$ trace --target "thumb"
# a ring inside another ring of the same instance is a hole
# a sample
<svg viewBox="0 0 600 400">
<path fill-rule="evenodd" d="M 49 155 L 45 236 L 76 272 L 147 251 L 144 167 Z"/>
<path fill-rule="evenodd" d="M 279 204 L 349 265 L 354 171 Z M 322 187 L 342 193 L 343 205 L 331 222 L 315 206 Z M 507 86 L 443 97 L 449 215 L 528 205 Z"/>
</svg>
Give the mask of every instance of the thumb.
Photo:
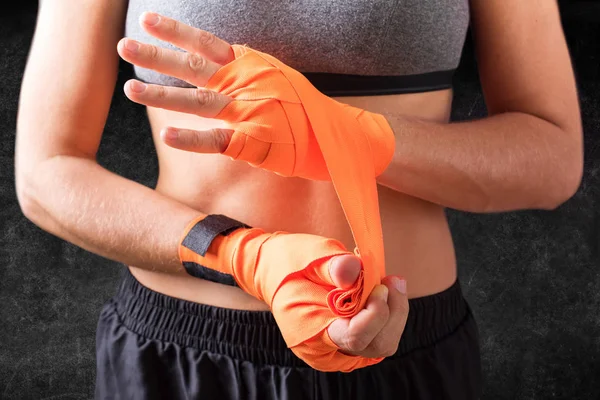
<svg viewBox="0 0 600 400">
<path fill-rule="evenodd" d="M 199 153 L 220 153 L 224 152 L 230 143 L 233 132 L 231 129 L 215 128 L 205 131 L 201 131 L 171 127 L 167 127 L 162 129 L 160 136 L 163 142 L 168 146 L 182 150 Z"/>
<path fill-rule="evenodd" d="M 329 263 L 329 273 L 334 284 L 338 287 L 344 289 L 351 287 L 360 275 L 361 267 L 361 260 L 356 256 L 348 254 L 349 255 L 341 255 L 332 258 Z"/>
</svg>

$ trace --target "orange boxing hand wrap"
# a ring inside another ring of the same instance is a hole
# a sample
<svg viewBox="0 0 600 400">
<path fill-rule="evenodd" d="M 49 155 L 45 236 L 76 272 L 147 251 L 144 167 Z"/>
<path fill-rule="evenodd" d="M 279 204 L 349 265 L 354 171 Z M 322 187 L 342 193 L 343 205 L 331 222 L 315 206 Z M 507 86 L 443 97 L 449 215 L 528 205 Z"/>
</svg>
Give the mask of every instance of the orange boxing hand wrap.
<svg viewBox="0 0 600 400">
<path fill-rule="evenodd" d="M 220 228 L 209 233 L 211 224 L 228 217 L 211 215 L 208 222 L 202 216 L 189 224 L 179 249 L 180 259 L 184 265 L 192 264 L 197 268 L 206 268 L 219 274 L 232 276 L 240 288 L 269 305 L 288 347 L 300 358 L 316 369 L 324 371 L 348 371 L 377 363 L 382 358 L 367 358 L 343 354 L 327 335 L 327 328 L 335 318 L 353 316 L 363 308 L 365 299 L 377 282 L 373 279 L 365 279 L 365 273 L 361 273 L 354 286 L 344 289 L 336 287 L 329 274 L 329 261 L 336 255 L 350 254 L 339 241 L 308 234 L 296 234 L 281 232 L 270 234 L 256 228 L 238 228 L 229 233 L 216 235 L 207 249 L 204 237 L 210 239 Z M 187 238 L 196 236 L 203 244 L 205 248 L 197 249 L 197 243 L 189 242 L 185 244 Z M 194 231 L 202 231 L 198 236 Z"/>
<path fill-rule="evenodd" d="M 214 118 L 224 120 L 234 132 L 228 146 L 223 153 L 233 159 L 246 161 L 254 166 L 269 170 L 283 176 L 294 176 L 316 180 L 330 180 L 330 175 L 320 147 L 319 132 L 333 132 L 356 141 L 370 150 L 370 159 L 376 176 L 382 174 L 393 157 L 395 146 L 394 133 L 383 115 L 373 113 L 338 102 L 318 91 L 302 74 L 268 54 L 241 45 L 231 45 L 236 59 L 222 67 L 206 83 L 205 88 L 230 96 L 234 99 Z"/>
<path fill-rule="evenodd" d="M 242 46 L 232 45 L 236 59 L 222 67 L 211 78 L 205 87 L 231 96 L 233 100 L 215 117 L 228 122 L 235 131 L 225 154 L 286 176 L 299 176 L 311 179 L 331 180 L 351 229 L 356 246 L 355 254 L 361 258 L 363 270 L 354 287 L 344 290 L 334 286 L 329 275 L 328 264 L 332 256 L 349 253 L 340 242 L 313 235 L 277 232 L 273 234 L 225 222 L 198 220 L 189 225 L 180 247 L 180 258 L 190 273 L 196 276 L 215 276 L 219 279 L 233 279 L 243 290 L 268 303 L 287 344 L 296 355 L 314 368 L 324 371 L 349 371 L 379 362 L 382 358 L 367 358 L 343 354 L 328 336 L 327 328 L 336 318 L 353 316 L 364 308 L 368 296 L 385 275 L 385 261 L 377 189 L 375 178 L 390 164 L 394 151 L 394 134 L 383 116 L 340 103 L 318 92 L 303 75 L 269 55 Z M 213 226 L 213 233 L 207 236 L 201 225 Z M 224 233 L 215 236 L 216 230 Z"/>
</svg>

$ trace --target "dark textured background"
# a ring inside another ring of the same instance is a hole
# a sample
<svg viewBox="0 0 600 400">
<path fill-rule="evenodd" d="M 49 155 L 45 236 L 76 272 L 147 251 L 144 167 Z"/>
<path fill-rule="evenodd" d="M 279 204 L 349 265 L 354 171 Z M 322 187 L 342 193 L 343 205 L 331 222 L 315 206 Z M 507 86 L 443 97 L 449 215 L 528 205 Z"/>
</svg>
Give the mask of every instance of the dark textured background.
<svg viewBox="0 0 600 400">
<path fill-rule="evenodd" d="M 570 1 L 561 3 L 563 22 L 576 70 L 582 105 L 585 133 L 585 175 L 579 192 L 561 208 L 550 212 L 530 211 L 485 215 L 448 211 L 460 265 L 459 271 L 467 297 L 478 319 L 481 332 L 485 382 L 485 399 L 600 399 L 600 265 L 599 261 L 600 139 L 600 3 L 595 1 Z M 15 195 L 13 170 L 14 136 L 19 88 L 35 22 L 36 3 L 21 2 L 15 11 L 0 13 L 0 278 L 0 399 L 87 399 L 92 397 L 95 372 L 94 342 L 96 321 L 101 305 L 115 290 L 120 271 L 117 264 L 82 250 L 42 231 L 22 216 Z M 122 63 L 120 78 L 101 148 L 100 160 L 104 166 L 124 176 L 152 187 L 156 181 L 157 165 L 145 115 L 140 107 L 126 100 L 120 89 L 132 70 Z M 453 118 L 458 120 L 483 117 L 486 111 L 477 77 L 471 44 L 468 40 L 456 82 Z"/>
</svg>

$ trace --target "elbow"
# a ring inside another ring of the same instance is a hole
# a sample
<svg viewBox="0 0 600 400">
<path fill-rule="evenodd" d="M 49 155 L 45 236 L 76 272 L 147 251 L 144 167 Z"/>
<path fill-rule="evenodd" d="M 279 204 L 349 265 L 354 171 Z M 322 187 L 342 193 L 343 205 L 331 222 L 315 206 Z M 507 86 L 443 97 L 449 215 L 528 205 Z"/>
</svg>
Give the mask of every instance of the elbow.
<svg viewBox="0 0 600 400">
<path fill-rule="evenodd" d="M 15 182 L 15 190 L 18 204 L 23 215 L 30 221 L 39 226 L 43 223 L 42 219 L 46 214 L 42 203 L 44 198 L 39 187 L 40 183 L 37 177 L 41 162 L 31 155 L 22 153 L 17 150 L 15 154 L 15 166 L 14 170 Z"/>
<path fill-rule="evenodd" d="M 583 154 L 582 145 L 580 148 L 572 153 L 570 157 L 563 159 L 563 163 L 556 163 L 554 170 L 554 174 L 551 174 L 551 178 L 549 184 L 550 189 L 547 193 L 544 206 L 540 208 L 547 210 L 555 210 L 564 204 L 576 194 L 581 186 L 584 171 Z"/>
<path fill-rule="evenodd" d="M 582 181 L 583 169 L 572 168 L 572 171 L 564 171 L 561 173 L 562 177 L 557 180 L 553 196 L 548 199 L 549 201 L 544 209 L 549 210 L 555 210 L 564 204 L 576 194 L 580 186 Z"/>
<path fill-rule="evenodd" d="M 24 135 L 21 129 L 17 129 L 16 140 L 16 146 L 14 156 L 14 186 L 18 204 L 21 211 L 24 216 L 31 221 L 37 224 L 36 222 L 41 214 L 41 207 L 38 199 L 36 187 L 35 172 L 40 163 L 40 159 L 39 155 L 26 148 L 21 139 Z"/>
<path fill-rule="evenodd" d="M 40 217 L 43 213 L 41 211 L 41 207 L 39 202 L 34 195 L 35 191 L 33 187 L 34 184 L 31 179 L 21 174 L 16 174 L 15 186 L 18 204 L 23 215 L 29 220 L 35 224 L 38 225 Z"/>
</svg>

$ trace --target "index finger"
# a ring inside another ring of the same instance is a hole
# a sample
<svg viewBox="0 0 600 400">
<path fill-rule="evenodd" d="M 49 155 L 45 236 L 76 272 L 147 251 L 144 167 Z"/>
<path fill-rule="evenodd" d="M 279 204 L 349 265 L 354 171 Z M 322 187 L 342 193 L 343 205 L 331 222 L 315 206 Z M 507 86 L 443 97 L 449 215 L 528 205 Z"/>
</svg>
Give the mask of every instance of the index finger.
<svg viewBox="0 0 600 400">
<path fill-rule="evenodd" d="M 214 62 L 223 65 L 227 64 L 234 59 L 234 54 L 230 44 L 211 33 L 185 24 L 181 22 L 153 12 L 144 12 L 140 18 L 140 23 L 147 32 L 156 38 L 163 41 L 168 42 L 182 49 L 192 53 L 200 54 Z"/>
</svg>

